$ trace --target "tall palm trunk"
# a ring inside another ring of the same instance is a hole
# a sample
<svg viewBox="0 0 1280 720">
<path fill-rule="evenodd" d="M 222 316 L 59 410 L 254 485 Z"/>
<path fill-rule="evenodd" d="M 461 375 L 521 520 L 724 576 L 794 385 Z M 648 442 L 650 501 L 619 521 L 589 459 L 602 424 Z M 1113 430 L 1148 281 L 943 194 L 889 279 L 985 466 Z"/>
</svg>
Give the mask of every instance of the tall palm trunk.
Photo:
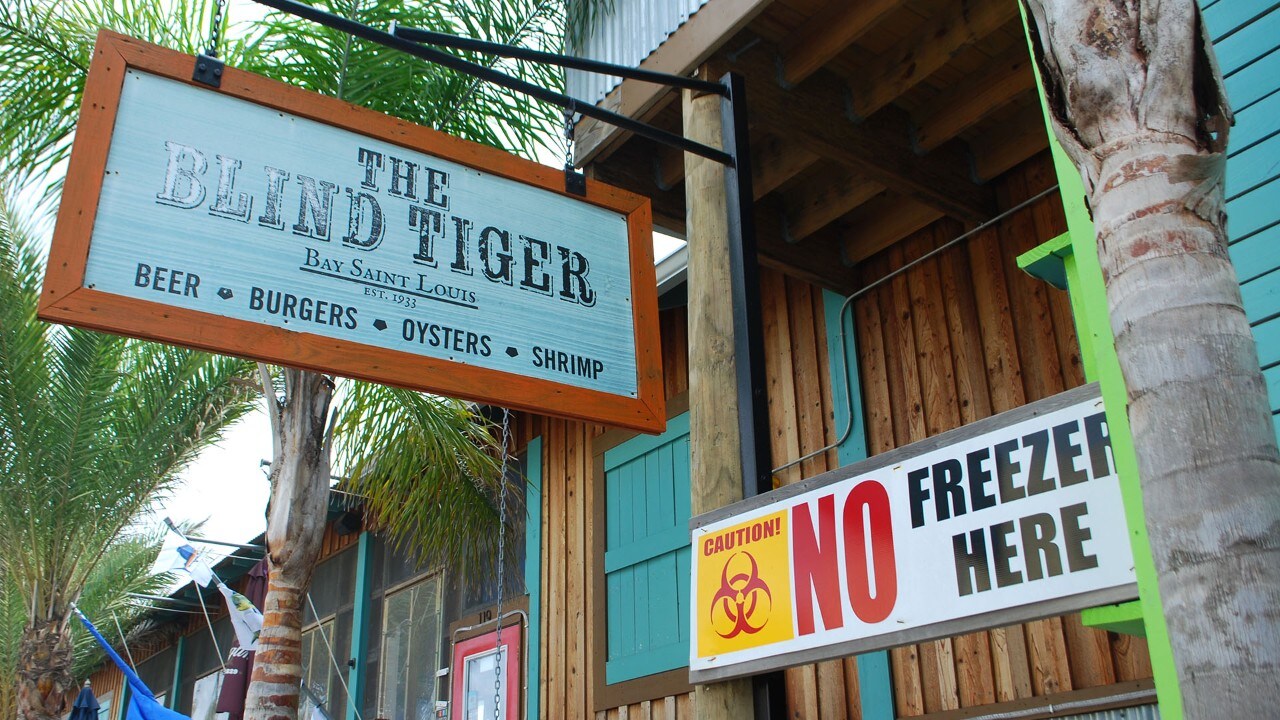
<svg viewBox="0 0 1280 720">
<path fill-rule="evenodd" d="M 1056 136 L 1082 172 L 1094 219 L 1111 320 L 1128 395 L 1128 413 L 1137 452 L 1147 526 L 1187 718 L 1262 717 L 1280 708 L 1280 686 L 1274 679 L 1280 664 L 1280 462 L 1258 356 L 1227 250 L 1223 196 L 1226 134 L 1230 121 L 1223 86 L 1194 0 L 1083 2 L 1079 0 L 1028 0 Z"/>
<path fill-rule="evenodd" d="M 327 512 L 330 466 L 329 409 L 334 383 L 325 376 L 294 369 L 284 369 L 285 393 L 283 401 L 275 401 L 267 371 L 262 372 L 271 417 L 274 454 L 266 536 L 269 562 L 268 586 L 263 608 L 264 620 L 245 707 L 245 720 L 297 720 L 301 674 L 301 627 L 304 600 L 321 547 Z"/>
<path fill-rule="evenodd" d="M 19 720 L 59 720 L 65 714 L 68 695 L 74 688 L 75 683 L 70 671 L 73 653 L 70 635 L 64 621 L 39 619 L 25 627 L 20 640 L 17 697 L 17 716 Z"/>
</svg>

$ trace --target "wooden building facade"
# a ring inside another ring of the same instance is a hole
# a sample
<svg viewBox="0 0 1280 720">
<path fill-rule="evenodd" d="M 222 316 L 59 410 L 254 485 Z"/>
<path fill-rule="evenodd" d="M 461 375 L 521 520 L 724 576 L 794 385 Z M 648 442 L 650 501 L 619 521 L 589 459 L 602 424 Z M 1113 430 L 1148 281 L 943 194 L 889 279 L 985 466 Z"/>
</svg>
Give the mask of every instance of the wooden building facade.
<svg viewBox="0 0 1280 720">
<path fill-rule="evenodd" d="M 677 74 L 739 72 L 747 79 L 769 423 L 775 485 L 790 484 L 1093 381 L 1096 362 L 1079 336 L 1081 298 L 1022 270 L 1018 258 L 1068 255 L 1064 211 L 1018 4 L 1006 0 L 617 0 L 595 30 L 618 40 L 587 45 L 593 57 Z M 684 281 L 677 272 L 660 285 L 661 354 L 670 422 L 659 437 L 527 413 L 517 414 L 515 443 L 526 477 L 524 681 L 521 703 L 526 718 L 683 719 L 697 716 L 688 670 L 689 485 L 690 343 Z M 1072 717 L 1122 708 L 1138 717 L 1153 717 L 1160 652 L 1143 638 L 1142 615 L 1115 622 L 1071 614 L 786 669 L 781 678 L 787 717 L 861 720 Z M 1203 6 L 1240 119 L 1228 168 L 1232 247 L 1276 409 L 1280 391 L 1280 221 L 1276 153 L 1280 9 L 1268 1 L 1204 0 Z M 308 631 L 330 622 L 361 720 L 425 717 L 379 701 L 387 596 L 429 578 L 429 571 L 386 570 L 401 563 L 365 533 L 340 536 L 331 528 L 325 558 L 335 568 L 331 596 Z M 576 159 L 589 175 L 651 198 L 656 224 L 679 236 L 687 229 L 683 155 L 587 119 L 577 123 Z M 153 689 L 170 688 L 172 706 L 190 712 L 197 683 L 218 667 L 201 643 L 202 624 L 186 620 L 154 649 Z M 597 83 L 571 79 L 569 86 L 599 91 L 586 99 L 677 133 L 683 132 L 680 94 L 637 81 Z M 436 611 L 440 628 L 478 622 L 492 597 L 456 594 Z M 118 676 L 105 670 L 93 679 L 97 693 L 122 701 Z M 432 673 L 445 666 L 452 636 L 436 637 Z M 382 580 L 359 579 L 367 561 Z M 640 16 L 644 33 L 624 32 Z M 636 55 L 635 38 L 652 45 Z"/>
<path fill-rule="evenodd" d="M 775 486 L 795 482 L 1098 379 L 1093 344 L 1076 337 L 1084 299 L 1064 291 L 1072 244 L 1055 169 L 1019 6 L 1012 0 L 706 0 L 690 15 L 685 0 L 619 3 L 592 28 L 610 38 L 639 14 L 647 18 L 633 38 L 585 45 L 591 58 L 635 64 L 635 48 L 657 23 L 670 23 L 664 41 L 649 47 L 639 67 L 714 79 L 731 70 L 746 77 L 766 362 Z M 680 423 L 689 386 L 689 328 L 676 290 L 663 295 L 662 354 L 673 428 L 656 440 L 566 420 L 522 416 L 520 440 L 539 448 L 543 492 L 540 668 L 538 705 L 542 717 L 681 718 L 698 716 L 687 680 L 688 627 L 681 623 L 688 561 L 669 539 L 687 520 L 688 505 L 665 500 L 687 490 L 687 426 Z M 1072 717 L 1127 707 L 1130 714 L 1157 715 L 1154 675 L 1170 678 L 1168 645 L 1148 647 L 1142 610 L 1136 602 L 784 670 L 787 718 L 887 718 Z M 1232 98 L 1243 107 L 1228 169 L 1232 246 L 1274 401 L 1280 369 L 1272 355 L 1278 259 L 1271 237 L 1280 223 L 1276 204 L 1264 200 L 1276 184 L 1275 114 L 1264 113 L 1280 90 L 1271 67 L 1280 10 L 1268 2 L 1203 2 Z M 695 198 L 682 187 L 687 157 L 589 118 L 577 123 L 576 160 L 589 174 L 652 198 L 656 224 L 681 235 Z M 688 99 L 654 85 L 616 79 L 590 101 L 679 133 Z"/>
</svg>

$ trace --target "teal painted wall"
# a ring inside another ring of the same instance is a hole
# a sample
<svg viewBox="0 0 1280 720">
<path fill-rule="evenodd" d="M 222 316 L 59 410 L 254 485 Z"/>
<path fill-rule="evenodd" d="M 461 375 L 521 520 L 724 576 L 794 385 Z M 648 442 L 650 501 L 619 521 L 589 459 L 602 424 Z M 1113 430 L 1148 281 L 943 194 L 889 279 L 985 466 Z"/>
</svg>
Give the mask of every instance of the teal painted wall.
<svg viewBox="0 0 1280 720">
<path fill-rule="evenodd" d="M 1280 412 L 1280 3 L 1275 0 L 1202 0 L 1205 21 L 1214 45 L 1237 122 L 1230 135 L 1226 188 L 1230 250 L 1241 284 L 1244 306 L 1257 339 L 1261 366 L 1268 384 L 1273 415 Z"/>
</svg>

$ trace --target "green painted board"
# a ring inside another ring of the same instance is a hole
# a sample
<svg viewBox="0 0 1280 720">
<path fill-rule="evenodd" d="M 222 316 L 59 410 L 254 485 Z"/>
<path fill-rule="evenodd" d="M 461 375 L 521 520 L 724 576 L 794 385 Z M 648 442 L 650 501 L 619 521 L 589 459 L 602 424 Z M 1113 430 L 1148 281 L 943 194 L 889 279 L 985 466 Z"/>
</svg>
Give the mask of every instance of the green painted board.
<svg viewBox="0 0 1280 720">
<path fill-rule="evenodd" d="M 1226 193 L 1228 201 L 1245 194 L 1264 185 L 1280 176 L 1280 135 L 1275 135 L 1244 152 L 1230 158 L 1226 168 Z"/>
<path fill-rule="evenodd" d="M 1277 47 L 1277 42 L 1280 38 L 1280 9 L 1275 9 L 1236 31 L 1214 45 L 1221 70 L 1224 74 L 1231 74 L 1258 59 L 1259 57 Z"/>
<path fill-rule="evenodd" d="M 1280 209 L 1277 205 L 1280 200 L 1280 181 L 1273 181 L 1232 200 L 1227 203 L 1228 222 L 1228 232 L 1231 237 L 1242 239 L 1276 224 L 1280 219 Z"/>
<path fill-rule="evenodd" d="M 1260 364 L 1265 371 L 1280 363 L 1280 317 L 1260 324 L 1253 328 L 1255 339 L 1257 340 Z"/>
<path fill-rule="evenodd" d="M 1258 143 L 1280 132 L 1280 91 L 1274 91 L 1248 107 L 1236 111 L 1236 125 L 1231 129 L 1230 140 L 1230 155 L 1236 155 L 1246 151 Z"/>
<path fill-rule="evenodd" d="M 1230 246 L 1230 254 L 1238 275 L 1242 282 L 1247 281 L 1269 272 L 1280 265 L 1280 225 L 1276 225 L 1242 240 L 1232 242 Z"/>
<path fill-rule="evenodd" d="M 1203 13 L 1206 24 L 1215 43 L 1219 43 L 1251 21 L 1268 13 L 1280 5 L 1276 0 L 1229 0 L 1225 2 L 1205 3 Z"/>
<path fill-rule="evenodd" d="M 1232 106 L 1244 108 L 1274 91 L 1275 77 L 1280 77 L 1280 49 L 1269 51 L 1256 61 L 1225 77 L 1225 83 Z"/>
<path fill-rule="evenodd" d="M 1256 325 L 1280 315 L 1280 270 L 1274 268 L 1272 272 L 1240 285 L 1245 309 L 1251 325 Z"/>
<path fill-rule="evenodd" d="M 1266 382 L 1270 399 L 1270 404 L 1273 414 L 1280 411 L 1280 365 L 1264 371 L 1264 378 Z"/>
</svg>

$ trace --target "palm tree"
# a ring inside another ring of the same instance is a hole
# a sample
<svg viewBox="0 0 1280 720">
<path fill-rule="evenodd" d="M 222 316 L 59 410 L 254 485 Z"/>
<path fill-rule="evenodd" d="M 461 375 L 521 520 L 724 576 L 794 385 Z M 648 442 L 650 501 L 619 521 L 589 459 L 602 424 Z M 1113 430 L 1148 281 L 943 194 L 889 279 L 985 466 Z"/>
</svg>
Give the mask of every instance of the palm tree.
<svg viewBox="0 0 1280 720">
<path fill-rule="evenodd" d="M 6 612 L 18 607 L 22 621 L 14 658 L 17 718 L 60 718 L 67 692 L 73 688 L 74 649 L 70 625 L 72 604 L 83 601 L 90 607 L 119 605 L 133 582 L 149 568 L 148 545 L 130 537 L 130 531 L 158 496 L 175 486 L 178 472 L 203 448 L 252 407 L 256 395 L 251 382 L 253 366 L 244 361 L 129 340 L 93 332 L 47 326 L 35 319 L 42 268 L 31 237 L 13 220 L 6 203 L 0 201 L 0 474 L 5 484 L 0 496 L 0 544 L 5 550 L 0 580 Z"/>
<path fill-rule="evenodd" d="M 426 560 L 449 562 L 483 572 L 495 556 L 495 526 L 514 517 L 498 518 L 493 500 L 507 491 L 495 460 L 494 439 L 460 403 L 361 382 L 347 386 L 340 411 L 329 412 L 335 387 L 330 378 L 291 368 L 277 374 L 262 366 L 263 387 L 272 387 L 270 406 L 274 454 L 267 542 L 271 559 L 263 628 L 246 706 L 246 720 L 296 715 L 302 598 L 318 556 L 325 517 L 331 450 L 335 440 L 357 490 L 368 497 L 368 506 L 384 526 Z M 246 67 L 310 89 L 482 143 L 532 153 L 556 115 L 552 109 L 382 47 L 291 18 L 273 16 L 253 44 L 259 52 L 246 57 Z M 555 48 L 560 34 L 560 5 L 554 0 L 463 1 L 428 3 L 374 2 L 327 2 L 326 9 L 380 27 L 392 23 L 544 49 Z M 506 63 L 504 69 L 544 86 L 560 86 L 560 74 L 543 66 Z"/>
<path fill-rule="evenodd" d="M 1037 36 L 1040 63 L 1056 135 L 1081 172 L 1094 221 L 1117 353 L 1128 393 L 1128 414 L 1137 453 L 1147 526 L 1186 717 L 1259 717 L 1280 706 L 1280 687 L 1273 678 L 1280 656 L 1280 465 L 1263 376 L 1226 243 L 1223 179 L 1231 112 L 1195 0 L 1154 3 L 1081 2 L 1077 0 L 1026 0 Z"/>
<path fill-rule="evenodd" d="M 350 382 L 337 390 L 331 378 L 294 369 L 259 370 L 273 428 L 274 453 L 267 536 L 271 566 L 260 646 L 246 710 L 247 718 L 296 715 L 301 594 L 308 585 L 322 537 L 333 449 L 377 521 L 425 561 L 464 563 L 475 572 L 493 559 L 498 519 L 495 499 L 508 490 L 495 458 L 495 439 L 472 412 L 455 402 L 390 388 Z M 531 155 L 546 137 L 545 129 L 560 117 L 554 109 L 368 43 L 288 17 L 272 16 L 247 32 L 228 31 L 234 39 L 222 51 L 228 63 L 476 141 Z M 21 99 L 30 117 L 0 116 L 0 141 L 7 141 L 5 163 L 22 167 L 26 178 L 41 177 L 66 156 L 93 36 L 98 24 L 189 52 L 201 50 L 212 3 L 193 0 L 175 14 L 189 20 L 176 31 L 149 18 L 149 5 L 98 1 L 75 10 L 48 0 L 21 0 L 0 13 L 0 94 Z M 562 18 L 559 0 L 452 0 L 429 3 L 349 0 L 326 8 L 384 28 L 390 22 L 551 50 L 559 48 Z M 552 68 L 498 60 L 500 68 L 547 87 L 561 86 L 560 74 Z"/>
</svg>

